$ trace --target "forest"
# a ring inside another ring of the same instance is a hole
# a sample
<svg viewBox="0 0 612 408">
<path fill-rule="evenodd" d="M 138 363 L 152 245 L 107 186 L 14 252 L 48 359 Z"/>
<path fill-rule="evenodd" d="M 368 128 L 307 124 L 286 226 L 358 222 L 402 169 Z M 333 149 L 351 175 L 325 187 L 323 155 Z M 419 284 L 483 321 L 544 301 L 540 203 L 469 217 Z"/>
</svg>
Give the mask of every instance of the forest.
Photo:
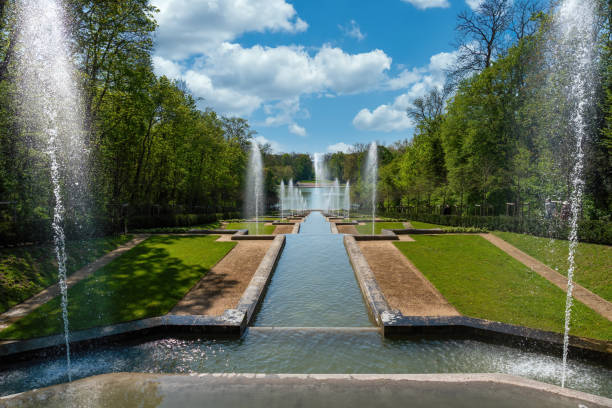
<svg viewBox="0 0 612 408">
<path fill-rule="evenodd" d="M 447 85 L 415 99 L 406 113 L 416 126 L 413 136 L 390 145 L 379 145 L 379 209 L 393 216 L 409 211 L 438 215 L 448 204 L 454 215 L 541 215 L 546 198 L 560 203 L 569 199 L 575 160 L 568 113 L 572 106 L 560 102 L 571 86 L 567 72 L 551 70 L 549 40 L 553 34 L 550 4 L 534 1 L 485 0 L 478 13 L 469 10 L 457 15 L 457 45 L 463 52 L 448 74 Z M 99 1 L 69 0 L 73 50 L 83 102 L 83 126 L 89 163 L 82 176 L 91 193 L 86 212 L 96 234 L 114 232 L 121 226 L 120 220 L 129 215 L 136 227 L 140 216 L 147 226 L 240 217 L 248 152 L 256 132 L 245 118 L 222 116 L 191 93 L 185 83 L 154 74 L 152 60 L 157 12 L 148 0 Z M 0 0 L 0 235 L 5 243 L 40 239 L 49 226 L 54 201 L 49 180 L 49 165 L 41 137 L 22 120 L 19 91 L 15 84 L 16 31 L 12 0 Z M 585 192 L 582 215 L 587 219 L 609 221 L 612 208 L 612 78 L 611 1 L 600 0 L 598 35 L 598 71 L 592 85 L 597 101 L 592 111 L 585 148 Z M 280 180 L 314 180 L 313 160 L 309 154 L 272 152 L 270 146 L 263 146 L 267 203 L 273 209 Z M 361 174 L 367 145 L 355 144 L 349 152 L 330 153 L 325 156 L 330 178 L 351 182 L 354 205 L 360 206 Z M 84 222 L 74 210 L 71 218 L 74 225 Z M 194 216 L 182 222 L 175 215 Z M 66 208 L 78 207 L 67 199 Z M 77 234 L 78 228 L 67 228 L 69 233 Z"/>
</svg>

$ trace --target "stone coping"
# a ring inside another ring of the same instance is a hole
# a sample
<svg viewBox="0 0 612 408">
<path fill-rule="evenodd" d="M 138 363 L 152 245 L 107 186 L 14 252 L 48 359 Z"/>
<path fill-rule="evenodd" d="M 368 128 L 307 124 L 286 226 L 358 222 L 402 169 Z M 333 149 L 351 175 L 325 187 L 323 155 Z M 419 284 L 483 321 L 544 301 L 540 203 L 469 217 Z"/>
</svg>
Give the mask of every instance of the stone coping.
<svg viewBox="0 0 612 408">
<path fill-rule="evenodd" d="M 237 310 L 246 315 L 246 325 L 250 324 L 254 316 L 256 309 L 263 299 L 265 291 L 282 253 L 286 239 L 284 235 L 278 235 L 274 237 L 274 241 L 264 257 L 238 303 Z"/>
<path fill-rule="evenodd" d="M 460 338 L 467 337 L 513 345 L 527 345 L 548 351 L 553 350 L 557 351 L 561 349 L 563 344 L 563 334 L 482 319 L 463 316 L 428 317 L 416 316 L 404 316 L 400 311 L 391 309 L 384 296 L 365 257 L 356 242 L 358 236 L 344 235 L 344 242 L 349 258 L 368 308 L 375 321 L 382 329 L 384 336 L 423 336 L 432 335 L 450 338 Z M 570 336 L 570 348 L 571 352 L 607 365 L 612 367 L 612 342 Z"/>
<path fill-rule="evenodd" d="M 371 315 L 379 326 L 384 326 L 382 312 L 391 310 L 383 294 L 365 257 L 361 251 L 356 241 L 355 236 L 349 235 L 344 235 L 344 244 L 348 254 L 350 262 L 352 266 L 363 295 Z"/>
<path fill-rule="evenodd" d="M 251 240 L 274 240 L 276 236 L 277 235 L 250 235 L 246 234 L 248 235 L 233 235 L 230 239 L 234 241 Z"/>
<path fill-rule="evenodd" d="M 109 400 L 127 407 L 142 406 L 146 392 L 151 393 L 156 406 L 161 401 L 168 403 L 182 401 L 183 406 L 219 406 L 228 406 L 239 403 L 243 407 L 246 397 L 250 399 L 248 406 L 259 407 L 320 405 L 324 400 L 331 406 L 371 406 L 378 402 L 385 406 L 407 406 L 406 398 L 412 397 L 419 407 L 448 406 L 450 401 L 462 401 L 467 406 L 492 406 L 497 403 L 501 406 L 519 406 L 522 397 L 524 406 L 595 407 L 612 407 L 612 399 L 512 375 L 491 373 L 411 374 L 277 374 L 243 373 L 160 374 L 145 373 L 110 373 L 84 378 L 71 383 L 60 384 L 17 394 L 0 397 L 0 404 L 10 407 L 17 406 L 37 406 L 41 401 L 51 402 L 55 406 L 72 401 L 87 401 L 87 406 L 109 406 Z M 104 400 L 100 400 L 100 390 L 104 390 Z"/>
<path fill-rule="evenodd" d="M 212 337 L 240 337 L 253 317 L 257 307 L 263 299 L 267 285 L 282 253 L 285 241 L 285 235 L 270 236 L 275 242 L 271 245 L 238 303 L 236 309 L 227 309 L 222 316 L 190 315 L 166 315 L 71 332 L 70 337 L 71 348 L 79 350 L 94 345 L 123 340 L 139 340 L 163 336 L 181 334 L 200 334 Z M 64 349 L 65 340 L 63 334 L 49 336 L 25 340 L 5 341 L 0 344 L 0 366 L 16 361 L 32 359 L 48 353 Z"/>
<path fill-rule="evenodd" d="M 330 224 L 331 233 L 334 234 L 338 234 L 339 232 L 336 223 L 332 222 Z"/>
</svg>

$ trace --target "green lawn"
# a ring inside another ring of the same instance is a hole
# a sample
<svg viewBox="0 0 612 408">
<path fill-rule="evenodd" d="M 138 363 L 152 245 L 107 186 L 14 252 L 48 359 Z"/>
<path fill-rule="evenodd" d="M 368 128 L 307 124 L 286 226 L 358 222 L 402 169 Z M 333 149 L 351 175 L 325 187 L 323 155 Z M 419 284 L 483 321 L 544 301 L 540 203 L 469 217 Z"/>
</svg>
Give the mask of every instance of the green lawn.
<svg viewBox="0 0 612 408">
<path fill-rule="evenodd" d="M 218 221 L 209 223 L 186 227 L 159 227 L 151 228 L 137 229 L 131 230 L 131 232 L 138 233 L 169 233 L 167 234 L 176 233 L 181 233 L 186 232 L 193 229 L 216 229 L 220 227 L 220 222 Z"/>
<path fill-rule="evenodd" d="M 403 229 L 405 228 L 402 222 L 375 222 L 375 234 L 380 234 L 382 229 Z M 368 235 L 372 234 L 372 222 L 368 222 L 363 225 L 356 225 L 357 231 L 361 234 Z"/>
<path fill-rule="evenodd" d="M 414 236 L 416 242 L 398 242 L 394 243 L 463 315 L 563 333 L 564 322 L 565 292 L 555 286 L 481 237 L 473 235 L 448 235 L 426 236 Z M 612 340 L 612 323 L 579 302 L 574 301 L 570 334 L 597 339 Z"/>
<path fill-rule="evenodd" d="M 605 299 L 612 302 L 612 246 L 584 243 L 579 243 L 575 256 L 576 266 L 574 277 L 575 281 Z M 535 237 L 530 235 L 506 232 L 492 232 L 494 234 L 562 274 L 567 276 L 568 266 L 568 241 L 562 240 L 552 240 L 547 238 Z"/>
<path fill-rule="evenodd" d="M 439 228 L 443 229 L 446 227 L 442 226 L 428 223 L 417 221 L 410 221 L 410 224 L 416 229 L 434 229 Z"/>
<path fill-rule="evenodd" d="M 273 233 L 276 227 L 272 225 L 265 225 L 264 223 L 246 222 L 235 222 L 231 223 L 225 224 L 223 228 L 232 230 L 239 229 L 249 229 L 249 235 L 257 235 L 255 234 L 264 235 L 268 235 Z M 257 231 L 257 227 L 260 229 Z"/>
<path fill-rule="evenodd" d="M 22 247 L 0 249 L 0 314 L 15 305 L 20 303 L 49 286 L 56 283 L 58 279 L 58 270 L 54 247 L 50 245 L 39 245 Z M 130 240 L 133 236 L 119 236 L 91 239 L 80 241 L 69 241 L 66 246 L 67 260 L 67 273 L 70 274 L 92 262 L 106 253 L 115 249 L 120 245 Z"/>
<path fill-rule="evenodd" d="M 165 314 L 220 260 L 237 244 L 233 242 L 214 242 L 219 236 L 153 236 L 71 288 L 68 294 L 70 330 L 79 330 Z M 0 339 L 20 339 L 62 333 L 60 298 L 56 297 L 6 329 L 0 333 Z"/>
</svg>

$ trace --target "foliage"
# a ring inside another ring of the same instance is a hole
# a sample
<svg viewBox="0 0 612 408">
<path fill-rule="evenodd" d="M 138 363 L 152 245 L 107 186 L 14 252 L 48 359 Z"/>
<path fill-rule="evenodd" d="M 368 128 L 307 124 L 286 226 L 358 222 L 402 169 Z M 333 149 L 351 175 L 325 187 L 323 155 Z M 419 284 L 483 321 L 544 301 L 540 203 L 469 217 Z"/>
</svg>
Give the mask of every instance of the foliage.
<svg viewBox="0 0 612 408">
<path fill-rule="evenodd" d="M 612 302 L 612 263 L 612 246 L 584 243 L 580 242 L 575 253 L 576 267 L 574 274 L 574 280 L 578 283 L 607 300 Z M 530 235 L 507 232 L 493 232 L 493 234 L 501 238 L 562 274 L 567 276 L 569 247 L 567 241 L 535 237 Z"/>
<path fill-rule="evenodd" d="M 50 245 L 33 245 L 16 248 L 8 248 L 0 249 L 0 313 L 21 302 L 58 281 L 57 266 L 54 255 L 54 247 Z M 105 254 L 115 249 L 120 245 L 130 240 L 130 235 L 117 236 L 79 241 L 68 241 L 66 245 L 68 254 L 66 266 L 69 275 Z"/>
<path fill-rule="evenodd" d="M 562 333 L 564 328 L 565 293 L 548 281 L 479 236 L 467 235 L 414 236 L 416 242 L 399 242 L 395 244 L 458 311 L 464 315 Z M 570 335 L 606 340 L 612 340 L 612 323 L 576 300 L 573 309 Z"/>
<path fill-rule="evenodd" d="M 70 330 L 80 330 L 167 314 L 206 273 L 237 244 L 233 242 L 215 242 L 218 236 L 173 237 L 168 236 L 154 236 L 70 288 L 68 294 L 70 300 L 68 307 Z M 60 333 L 63 329 L 59 296 L 41 306 L 0 333 L 0 338 L 7 339 L 36 337 Z"/>
</svg>

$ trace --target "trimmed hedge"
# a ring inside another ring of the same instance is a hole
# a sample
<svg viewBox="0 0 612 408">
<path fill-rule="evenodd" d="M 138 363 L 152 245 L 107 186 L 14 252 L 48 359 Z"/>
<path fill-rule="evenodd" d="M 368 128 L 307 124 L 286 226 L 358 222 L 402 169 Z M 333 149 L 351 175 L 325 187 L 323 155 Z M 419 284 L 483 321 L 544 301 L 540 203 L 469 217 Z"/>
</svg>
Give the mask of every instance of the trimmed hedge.
<svg viewBox="0 0 612 408">
<path fill-rule="evenodd" d="M 215 221 L 240 217 L 240 213 L 218 213 L 214 214 L 182 214 L 151 216 L 133 216 L 128 218 L 128 229 L 142 229 L 157 228 L 180 227 L 190 227 L 215 222 Z"/>
<path fill-rule="evenodd" d="M 51 219 L 42 217 L 32 217 L 28 219 L 21 220 L 16 224 L 8 220 L 0 221 L 0 246 L 15 245 L 30 243 L 51 242 L 53 238 L 51 227 Z M 129 216 L 127 222 L 129 230 L 140 229 L 178 227 L 189 227 L 214 222 L 220 220 L 239 218 L 241 214 L 237 212 L 228 212 L 212 214 L 177 214 L 153 216 Z M 85 237 L 108 236 L 123 231 L 125 220 L 96 217 L 92 218 L 78 223 L 67 221 L 64 226 L 65 233 L 68 240 L 77 240 Z"/>
<path fill-rule="evenodd" d="M 569 228 L 568 224 L 557 219 L 532 219 L 504 216 L 468 216 L 429 214 L 419 214 L 410 218 L 413 220 L 446 226 L 482 228 L 491 231 L 495 230 L 500 231 L 523 233 L 544 237 L 560 239 L 567 239 L 569 235 Z M 582 242 L 587 242 L 608 245 L 612 245 L 612 222 L 597 220 L 582 220 L 579 222 L 578 239 Z"/>
</svg>

